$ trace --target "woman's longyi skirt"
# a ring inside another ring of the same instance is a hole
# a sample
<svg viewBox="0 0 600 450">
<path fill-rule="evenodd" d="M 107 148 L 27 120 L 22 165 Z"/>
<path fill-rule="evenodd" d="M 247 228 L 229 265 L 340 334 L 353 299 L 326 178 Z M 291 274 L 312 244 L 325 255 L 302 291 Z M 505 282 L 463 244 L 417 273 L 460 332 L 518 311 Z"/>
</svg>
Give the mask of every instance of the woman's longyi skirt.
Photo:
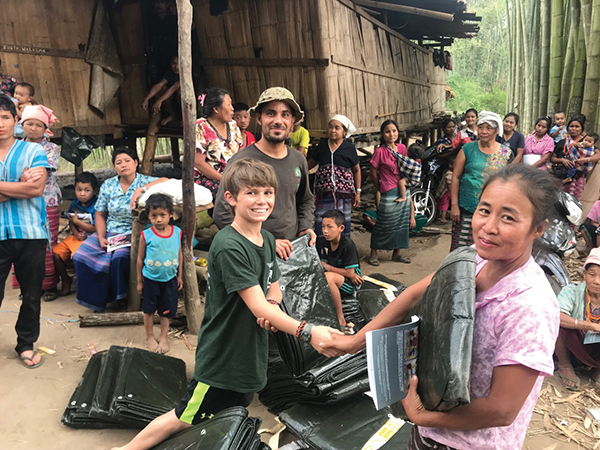
<svg viewBox="0 0 600 450">
<path fill-rule="evenodd" d="M 561 327 L 559 331 L 559 338 L 565 345 L 575 358 L 588 367 L 596 368 L 600 368 L 600 344 L 583 344 L 584 333 L 579 330 L 569 329 Z"/>
<path fill-rule="evenodd" d="M 377 212 L 377 221 L 374 226 L 371 238 L 371 249 L 376 250 L 392 250 L 409 248 L 409 236 L 410 214 L 411 205 L 410 200 L 410 190 L 407 188 L 407 200 L 402 202 L 395 202 L 399 195 L 399 190 L 397 187 L 389 191 L 381 194 L 381 198 Z"/>
<path fill-rule="evenodd" d="M 341 198 L 334 201 L 332 196 L 329 195 L 321 199 L 317 200 L 315 211 L 315 232 L 319 238 L 323 236 L 322 229 L 322 215 L 327 211 L 336 209 L 340 211 L 344 214 L 344 234 L 349 238 L 351 234 L 351 221 L 352 205 L 353 203 L 352 198 Z"/>
<path fill-rule="evenodd" d="M 98 312 L 104 311 L 108 302 L 116 301 L 126 298 L 128 294 L 128 285 L 130 269 L 130 247 L 118 249 L 110 253 L 101 247 L 96 232 L 85 240 L 73 256 L 73 260 L 76 270 L 76 297 L 77 303 Z M 115 233 L 107 233 L 108 237 Z"/>
<path fill-rule="evenodd" d="M 461 216 L 461 220 L 458 225 L 453 222 L 452 228 L 451 251 L 463 246 L 471 246 L 474 242 L 472 232 L 472 220 L 473 214 L 466 210 L 462 208 L 460 210 Z"/>
</svg>

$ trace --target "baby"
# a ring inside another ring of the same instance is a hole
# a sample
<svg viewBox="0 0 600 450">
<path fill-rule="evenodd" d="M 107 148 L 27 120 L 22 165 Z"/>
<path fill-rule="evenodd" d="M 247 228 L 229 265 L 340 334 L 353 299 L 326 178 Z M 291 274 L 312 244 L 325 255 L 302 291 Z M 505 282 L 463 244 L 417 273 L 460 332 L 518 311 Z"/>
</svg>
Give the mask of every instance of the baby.
<svg viewBox="0 0 600 450">
<path fill-rule="evenodd" d="M 17 110 L 17 117 L 21 120 L 22 113 L 25 107 L 29 105 L 34 105 L 38 103 L 34 101 L 35 89 L 31 84 L 22 82 L 18 84 L 15 88 L 14 93 L 14 98 L 18 101 Z"/>
<path fill-rule="evenodd" d="M 415 143 L 410 145 L 407 151 L 407 156 L 414 161 L 414 165 L 415 164 L 421 165 L 420 159 L 424 156 L 425 151 L 424 147 L 419 144 Z M 406 190 L 406 182 L 405 175 L 401 173 L 401 177 L 398 182 L 399 196 L 395 201 L 398 202 L 402 202 L 407 199 Z"/>
</svg>

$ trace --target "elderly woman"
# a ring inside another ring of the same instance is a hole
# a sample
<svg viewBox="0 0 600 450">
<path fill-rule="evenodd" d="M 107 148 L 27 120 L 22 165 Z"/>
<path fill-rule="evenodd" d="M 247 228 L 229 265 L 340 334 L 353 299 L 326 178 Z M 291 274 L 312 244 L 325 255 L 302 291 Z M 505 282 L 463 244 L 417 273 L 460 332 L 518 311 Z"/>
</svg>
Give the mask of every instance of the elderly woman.
<svg viewBox="0 0 600 450">
<path fill-rule="evenodd" d="M 137 173 L 139 159 L 135 150 L 127 147 L 118 147 L 113 152 L 112 160 L 118 176 L 108 179 L 102 184 L 96 204 L 95 223 L 96 232 L 87 238 L 73 255 L 77 275 L 76 280 L 77 287 L 76 294 L 77 303 L 98 312 L 104 311 L 107 303 L 126 299 L 128 292 L 128 280 L 130 269 L 130 247 L 123 248 L 107 253 L 108 237 L 118 234 L 132 233 L 132 211 L 141 195 L 151 186 L 166 181 L 167 178 L 156 178 Z"/>
<path fill-rule="evenodd" d="M 451 218 L 453 222 L 451 250 L 467 245 L 473 245 L 471 223 L 472 217 L 478 204 L 482 185 L 490 174 L 507 165 L 512 155 L 511 149 L 496 141 L 496 136 L 503 131 L 502 120 L 498 114 L 486 111 L 482 111 L 477 123 L 479 141 L 465 144 L 458 153 L 455 161 L 451 186 Z"/>
<path fill-rule="evenodd" d="M 541 269 L 532 257 L 533 241 L 544 233 L 547 223 L 547 213 L 556 199 L 556 188 L 551 177 L 546 173 L 527 166 L 514 164 L 510 165 L 491 175 L 483 187 L 480 201 L 473 216 L 473 236 L 477 253 L 475 314 L 470 382 L 470 403 L 445 412 L 425 410 L 417 392 L 418 378 L 413 376 L 403 405 L 408 417 L 415 424 L 408 449 L 483 449 L 512 450 L 522 448 L 527 428 L 542 386 L 543 378 L 552 375 L 554 366 L 552 356 L 559 329 L 559 308 L 555 297 Z M 332 335 L 332 343 L 323 346 L 336 348 L 341 352 L 354 353 L 364 347 L 366 332 L 402 323 L 429 286 L 432 279 L 433 273 L 405 290 L 365 327 L 353 336 Z"/>
<path fill-rule="evenodd" d="M 586 147 L 582 144 L 585 138 L 584 130 L 585 122 L 585 116 L 581 115 L 575 115 L 570 120 L 567 127 L 568 137 L 556 143 L 554 150 L 550 157 L 550 162 L 555 165 L 559 166 L 563 166 L 565 170 L 578 166 L 586 174 L 592 170 L 595 164 L 600 158 L 600 151 L 594 148 L 593 143 L 591 147 Z M 564 191 L 580 199 L 585 185 L 585 177 L 583 176 L 562 185 Z M 555 176 L 562 178 L 566 178 L 558 174 L 555 168 Z"/>
<path fill-rule="evenodd" d="M 540 117 L 536 122 L 534 132 L 525 138 L 523 157 L 524 163 L 536 167 L 546 170 L 547 163 L 554 149 L 554 141 L 550 135 L 548 134 L 551 126 L 551 119 L 548 117 Z"/>
<path fill-rule="evenodd" d="M 360 205 L 361 179 L 361 174 L 357 152 L 353 144 L 345 139 L 350 137 L 357 130 L 347 116 L 339 115 L 334 115 L 328 125 L 328 139 L 323 139 L 315 149 L 310 153 L 307 166 L 310 170 L 318 164 L 319 168 L 316 173 L 315 182 L 316 205 L 315 212 L 315 229 L 317 236 L 322 237 L 322 215 L 329 210 L 336 209 L 342 212 L 345 218 L 344 225 L 344 234 L 349 237 L 351 233 L 351 216 L 352 206 Z"/>
<path fill-rule="evenodd" d="M 51 239 L 51 247 L 46 250 L 45 267 L 45 274 L 43 285 L 44 294 L 41 298 L 45 301 L 52 301 L 58 297 L 57 286 L 58 278 L 55 270 L 51 248 L 58 244 L 59 214 L 59 207 L 62 200 L 61 190 L 58 185 L 56 175 L 60 158 L 60 150 L 57 145 L 49 141 L 46 136 L 54 136 L 48 128 L 58 121 L 52 110 L 42 105 L 29 105 L 24 108 L 21 121 L 26 141 L 40 144 L 44 150 L 50 165 L 43 195 L 48 219 L 48 223 Z M 13 288 L 19 288 L 19 283 L 13 274 L 12 281 Z"/>
<path fill-rule="evenodd" d="M 200 103 L 204 117 L 200 118 L 196 124 L 195 182 L 209 189 L 214 197 L 217 193 L 222 174 L 229 160 L 243 145 L 242 133 L 233 118 L 234 110 L 231 97 L 226 90 L 218 88 L 211 88 L 199 97 Z"/>
<path fill-rule="evenodd" d="M 584 340 L 588 332 L 600 333 L 600 248 L 593 248 L 585 261 L 583 276 L 585 281 L 577 285 L 573 284 L 564 287 L 558 296 L 560 311 L 560 331 L 555 350 L 558 361 L 558 374 L 566 389 L 577 389 L 580 385 L 580 380 L 575 373 L 571 362 L 573 357 L 583 365 L 593 369 L 592 374 L 592 379 L 595 385 L 600 387 L 600 343 L 585 344 Z"/>
</svg>

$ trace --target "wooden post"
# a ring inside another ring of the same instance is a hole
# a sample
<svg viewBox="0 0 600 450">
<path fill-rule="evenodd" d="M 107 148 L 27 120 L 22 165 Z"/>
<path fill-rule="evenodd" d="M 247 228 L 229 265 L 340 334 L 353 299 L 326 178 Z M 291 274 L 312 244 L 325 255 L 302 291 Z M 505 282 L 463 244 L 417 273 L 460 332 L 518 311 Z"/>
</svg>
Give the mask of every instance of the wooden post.
<svg viewBox="0 0 600 450">
<path fill-rule="evenodd" d="M 192 26 L 193 10 L 190 0 L 177 0 L 179 47 L 179 62 L 184 148 L 184 157 L 182 175 L 183 197 L 183 207 L 182 222 L 184 233 L 184 239 L 182 243 L 183 263 L 184 299 L 187 315 L 188 331 L 193 334 L 198 334 L 204 314 L 204 302 L 200 299 L 197 279 L 193 257 L 192 245 L 195 228 L 195 204 L 193 171 L 196 142 L 195 137 L 196 103 L 192 74 L 191 34 Z"/>
<path fill-rule="evenodd" d="M 155 154 L 157 141 L 157 134 L 160 128 L 161 113 L 153 113 L 151 117 L 148 129 L 142 162 L 140 172 L 146 175 L 151 175 L 153 168 L 153 159 Z"/>
<path fill-rule="evenodd" d="M 137 291 L 137 262 L 140 236 L 143 229 L 143 226 L 137 217 L 135 217 L 132 222 L 131 248 L 130 255 L 130 273 L 129 280 L 128 303 L 128 311 L 139 311 L 141 306 L 141 299 L 140 295 Z"/>
<path fill-rule="evenodd" d="M 178 169 L 181 165 L 180 159 L 179 142 L 179 138 L 175 137 L 171 137 L 170 140 L 172 157 L 173 167 Z"/>
</svg>

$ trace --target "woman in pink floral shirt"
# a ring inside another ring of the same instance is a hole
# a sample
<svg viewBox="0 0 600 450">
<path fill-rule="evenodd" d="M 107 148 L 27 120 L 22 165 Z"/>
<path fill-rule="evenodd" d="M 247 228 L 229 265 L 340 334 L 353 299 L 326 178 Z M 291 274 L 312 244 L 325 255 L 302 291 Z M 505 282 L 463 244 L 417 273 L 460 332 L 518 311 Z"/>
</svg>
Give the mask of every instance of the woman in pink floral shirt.
<svg viewBox="0 0 600 450">
<path fill-rule="evenodd" d="M 554 139 L 548 134 L 551 125 L 551 121 L 549 117 L 539 117 L 535 125 L 535 132 L 525 138 L 524 157 L 524 163 L 546 170 L 546 166 L 554 149 Z"/>
<path fill-rule="evenodd" d="M 211 88 L 199 97 L 204 116 L 197 121 L 196 128 L 195 183 L 210 189 L 214 197 L 217 193 L 222 174 L 229 160 L 243 145 L 241 132 L 233 118 L 234 111 L 229 93 L 223 89 L 217 88 Z"/>
<path fill-rule="evenodd" d="M 498 449 L 513 450 L 522 448 L 528 426 L 545 376 L 552 375 L 554 367 L 552 356 L 559 329 L 559 310 L 557 300 L 542 270 L 531 256 L 533 241 L 544 233 L 548 221 L 546 215 L 556 197 L 556 187 L 550 175 L 527 165 L 509 165 L 490 176 L 483 188 L 479 204 L 473 216 L 473 234 L 477 253 L 476 298 L 470 388 L 470 404 L 444 412 L 425 410 L 417 392 L 418 380 L 416 376 L 411 379 L 409 392 L 403 402 L 406 413 L 414 425 L 408 449 Z M 331 336 L 337 349 L 353 353 L 365 346 L 365 331 L 388 327 L 402 322 L 424 293 L 433 278 L 431 274 L 402 293 L 362 330 L 354 336 Z"/>
</svg>

